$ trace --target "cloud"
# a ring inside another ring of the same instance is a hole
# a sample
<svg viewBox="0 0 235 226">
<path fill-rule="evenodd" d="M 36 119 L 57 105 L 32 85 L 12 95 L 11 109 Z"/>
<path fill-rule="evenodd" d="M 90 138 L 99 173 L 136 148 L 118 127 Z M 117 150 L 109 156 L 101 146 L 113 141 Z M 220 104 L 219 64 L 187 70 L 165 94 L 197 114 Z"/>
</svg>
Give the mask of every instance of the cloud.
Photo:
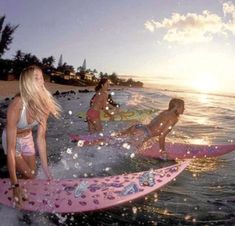
<svg viewBox="0 0 235 226">
<path fill-rule="evenodd" d="M 224 25 L 226 29 L 230 31 L 234 34 L 235 34 L 235 4 L 234 6 L 232 2 L 228 2 L 223 4 L 223 10 L 225 17 L 227 17 L 231 19 L 226 23 Z"/>
<path fill-rule="evenodd" d="M 151 21 L 146 21 L 145 25 L 144 23 L 146 29 L 150 31 L 150 32 L 154 32 L 155 28 L 153 22 Z"/>
<path fill-rule="evenodd" d="M 232 19 L 235 19 L 235 7 L 232 2 L 229 1 L 229 2 L 224 3 L 223 6 L 223 11 L 225 15 L 230 15 L 234 18 Z"/>
<path fill-rule="evenodd" d="M 184 43 L 201 42 L 206 42 L 211 41 L 214 37 L 214 35 L 228 35 L 228 31 L 235 33 L 235 5 L 231 2 L 225 2 L 223 6 L 224 17 L 230 17 L 231 19 L 226 23 L 224 22 L 222 17 L 218 16 L 218 15 L 205 10 L 200 14 L 192 13 L 187 13 L 186 15 L 182 15 L 178 13 L 173 13 L 170 18 L 165 18 L 161 21 L 148 20 L 145 24 L 145 28 L 150 31 L 154 32 L 161 29 L 166 31 L 163 37 L 163 41 Z"/>
</svg>

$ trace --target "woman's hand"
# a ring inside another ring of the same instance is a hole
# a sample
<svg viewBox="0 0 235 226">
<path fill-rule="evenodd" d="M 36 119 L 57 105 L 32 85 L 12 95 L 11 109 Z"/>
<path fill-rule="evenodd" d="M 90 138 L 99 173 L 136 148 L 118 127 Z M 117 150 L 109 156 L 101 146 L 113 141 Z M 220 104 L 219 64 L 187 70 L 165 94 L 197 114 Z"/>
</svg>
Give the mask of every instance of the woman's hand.
<svg viewBox="0 0 235 226">
<path fill-rule="evenodd" d="M 23 202 L 23 201 L 27 200 L 27 195 L 26 195 L 24 190 L 19 186 L 17 187 L 12 188 L 13 192 L 13 202 L 16 207 L 16 208 L 20 208 L 22 206 Z"/>
<path fill-rule="evenodd" d="M 48 180 L 52 180 L 53 178 L 53 177 L 49 169 L 47 167 L 47 169 L 45 173 L 47 177 Z"/>
</svg>

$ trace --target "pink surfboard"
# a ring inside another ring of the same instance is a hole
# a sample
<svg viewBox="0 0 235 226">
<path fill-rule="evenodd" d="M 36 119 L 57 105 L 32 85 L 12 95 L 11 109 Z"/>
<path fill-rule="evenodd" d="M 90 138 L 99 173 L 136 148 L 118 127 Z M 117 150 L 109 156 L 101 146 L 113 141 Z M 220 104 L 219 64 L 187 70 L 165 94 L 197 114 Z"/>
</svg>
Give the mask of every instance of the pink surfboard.
<svg viewBox="0 0 235 226">
<path fill-rule="evenodd" d="M 161 188 L 171 181 L 185 169 L 189 165 L 190 161 L 181 162 L 181 163 L 158 169 L 142 172 L 119 175 L 97 178 L 64 179 L 60 180 L 53 180 L 49 181 L 36 179 L 34 180 L 19 180 L 20 185 L 27 190 L 28 200 L 23 202 L 21 209 L 32 211 L 56 213 L 71 213 L 93 211 L 118 205 L 144 196 L 151 192 Z M 0 203 L 9 206 L 13 207 L 12 190 L 9 189 L 9 179 L 0 179 Z"/>
<path fill-rule="evenodd" d="M 109 139 L 113 139 L 110 137 L 106 136 L 102 136 L 98 134 L 88 134 L 82 135 L 72 134 L 68 134 L 71 141 L 74 142 L 78 142 L 82 145 L 80 146 L 87 145 L 92 145 L 100 143 L 98 142 L 102 142 L 104 141 L 108 142 Z"/>
<path fill-rule="evenodd" d="M 167 159 L 171 160 L 182 159 L 202 158 L 211 157 L 215 157 L 220 156 L 226 154 L 235 150 L 235 144 L 229 144 L 207 145 L 186 144 L 180 143 L 166 143 L 165 148 L 166 146 L 167 154 Z M 144 156 L 154 158 L 162 158 L 162 155 L 160 151 L 159 145 L 160 144 L 156 143 L 151 146 L 140 150 L 139 150 L 138 154 Z"/>
<path fill-rule="evenodd" d="M 235 144 L 225 144 L 203 145 L 195 144 L 177 143 L 173 143 L 167 142 L 165 145 L 167 152 L 168 157 L 166 158 L 170 160 L 183 159 L 198 158 L 215 157 L 223 155 L 235 150 Z M 96 134 L 95 135 L 91 135 L 87 134 L 89 135 L 70 135 L 70 139 L 77 142 L 81 142 L 81 146 L 84 145 L 91 145 L 99 143 L 101 141 L 107 142 L 116 139 L 108 136 L 103 136 L 103 137 Z M 138 154 L 141 155 L 148 157 L 157 158 L 163 158 L 163 157 L 160 151 L 159 144 L 155 143 L 150 146 L 142 149 L 138 151 Z"/>
</svg>

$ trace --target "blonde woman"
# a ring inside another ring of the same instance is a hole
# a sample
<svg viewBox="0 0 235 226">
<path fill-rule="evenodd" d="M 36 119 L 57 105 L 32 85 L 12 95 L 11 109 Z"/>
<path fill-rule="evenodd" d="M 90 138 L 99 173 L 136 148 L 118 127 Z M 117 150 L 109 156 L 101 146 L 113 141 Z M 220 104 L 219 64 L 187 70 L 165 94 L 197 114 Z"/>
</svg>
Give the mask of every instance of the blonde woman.
<svg viewBox="0 0 235 226">
<path fill-rule="evenodd" d="M 51 179 L 51 175 L 48 167 L 47 158 L 46 141 L 45 139 L 48 115 L 52 115 L 56 118 L 59 118 L 60 108 L 44 85 L 44 80 L 42 70 L 36 66 L 30 66 L 22 71 L 19 82 L 20 93 L 16 95 L 14 99 L 8 107 L 7 116 L 7 124 L 2 135 L 2 140 L 4 151 L 7 156 L 8 167 L 13 194 L 16 204 L 21 205 L 24 194 L 19 185 L 16 172 L 20 173 L 25 178 L 31 179 L 35 177 L 35 171 L 36 167 L 35 158 L 35 148 L 32 133 L 32 128 L 37 125 L 37 145 L 43 169 L 45 174 L 48 179 Z"/>
</svg>

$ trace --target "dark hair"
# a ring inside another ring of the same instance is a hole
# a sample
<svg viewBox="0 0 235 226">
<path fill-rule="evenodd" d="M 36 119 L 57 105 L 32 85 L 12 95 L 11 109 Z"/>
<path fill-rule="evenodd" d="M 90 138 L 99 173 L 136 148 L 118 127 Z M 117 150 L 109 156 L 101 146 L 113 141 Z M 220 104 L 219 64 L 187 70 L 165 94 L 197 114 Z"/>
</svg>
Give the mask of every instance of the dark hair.
<svg viewBox="0 0 235 226">
<path fill-rule="evenodd" d="M 168 109 L 170 110 L 174 108 L 175 107 L 177 106 L 175 105 L 180 105 L 184 106 L 184 101 L 181 99 L 176 98 L 172 98 L 169 103 L 169 108 Z"/>
<path fill-rule="evenodd" d="M 108 80 L 107 78 L 101 78 L 98 84 L 95 88 L 95 90 L 96 92 L 100 90 L 100 88 L 101 90 L 104 85 Z"/>
<path fill-rule="evenodd" d="M 113 106 L 116 107 L 120 107 L 120 104 L 116 103 L 112 98 L 112 96 L 110 93 L 108 96 L 108 103 Z"/>
</svg>

